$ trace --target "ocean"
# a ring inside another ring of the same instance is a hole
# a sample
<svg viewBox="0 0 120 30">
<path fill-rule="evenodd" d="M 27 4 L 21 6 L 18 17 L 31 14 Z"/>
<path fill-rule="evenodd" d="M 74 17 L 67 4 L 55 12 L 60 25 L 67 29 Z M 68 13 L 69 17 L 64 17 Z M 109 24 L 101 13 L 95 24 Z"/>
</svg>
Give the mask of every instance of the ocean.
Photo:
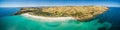
<svg viewBox="0 0 120 30">
<path fill-rule="evenodd" d="M 69 19 L 68 21 L 64 21 L 52 22 L 48 22 L 38 21 L 34 21 L 34 19 L 27 18 L 21 15 L 12 15 L 14 14 L 20 10 L 20 8 L 16 7 L 17 8 L 13 7 L 0 7 L 0 30 L 107 30 L 105 29 L 110 30 L 118 30 L 120 27 L 120 21 L 119 23 L 120 19 L 120 15 L 119 17 L 120 13 L 120 7 L 109 7 L 109 10 L 106 12 L 98 16 L 94 19 L 91 20 L 93 21 L 83 22 L 77 21 L 74 19 Z"/>
</svg>

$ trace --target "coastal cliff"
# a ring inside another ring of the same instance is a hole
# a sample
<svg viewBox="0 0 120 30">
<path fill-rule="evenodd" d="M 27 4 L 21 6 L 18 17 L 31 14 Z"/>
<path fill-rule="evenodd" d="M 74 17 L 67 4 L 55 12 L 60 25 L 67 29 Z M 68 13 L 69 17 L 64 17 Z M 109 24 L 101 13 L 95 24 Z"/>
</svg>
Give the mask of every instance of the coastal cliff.
<svg viewBox="0 0 120 30">
<path fill-rule="evenodd" d="M 72 17 L 80 21 L 89 21 L 87 20 L 92 19 L 98 15 L 103 13 L 107 11 L 109 9 L 107 7 L 101 6 L 56 6 L 54 7 L 26 7 L 19 9 L 21 10 L 14 15 L 16 15 L 25 14 L 23 13 L 28 13 L 32 15 L 39 16 L 52 17 Z"/>
</svg>

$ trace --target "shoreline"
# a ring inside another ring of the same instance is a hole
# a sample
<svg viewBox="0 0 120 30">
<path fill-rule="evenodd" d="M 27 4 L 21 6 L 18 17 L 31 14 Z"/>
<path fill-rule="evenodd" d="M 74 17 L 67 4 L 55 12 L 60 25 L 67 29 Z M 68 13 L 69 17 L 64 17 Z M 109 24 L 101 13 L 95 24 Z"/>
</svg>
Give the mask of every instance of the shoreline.
<svg viewBox="0 0 120 30">
<path fill-rule="evenodd" d="M 50 21 L 50 22 L 53 21 L 65 21 L 71 19 L 76 19 L 72 17 L 49 17 L 39 16 L 31 15 L 28 13 L 23 13 L 25 14 L 20 14 L 25 17 L 35 19 L 33 20 L 37 20 L 41 21 L 39 20 Z"/>
</svg>

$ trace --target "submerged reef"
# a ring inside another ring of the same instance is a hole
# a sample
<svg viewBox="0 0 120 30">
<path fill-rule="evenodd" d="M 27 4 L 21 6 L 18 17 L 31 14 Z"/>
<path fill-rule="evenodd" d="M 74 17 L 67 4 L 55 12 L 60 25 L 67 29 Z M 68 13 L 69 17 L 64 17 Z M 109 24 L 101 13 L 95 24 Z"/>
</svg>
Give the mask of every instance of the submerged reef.
<svg viewBox="0 0 120 30">
<path fill-rule="evenodd" d="M 21 8 L 21 10 L 14 15 L 24 14 L 22 13 L 28 13 L 32 15 L 40 16 L 51 17 L 72 17 L 80 21 L 87 21 L 94 18 L 98 15 L 103 13 L 108 10 L 108 8 L 104 6 L 57 6 L 53 7 L 27 7 Z"/>
</svg>

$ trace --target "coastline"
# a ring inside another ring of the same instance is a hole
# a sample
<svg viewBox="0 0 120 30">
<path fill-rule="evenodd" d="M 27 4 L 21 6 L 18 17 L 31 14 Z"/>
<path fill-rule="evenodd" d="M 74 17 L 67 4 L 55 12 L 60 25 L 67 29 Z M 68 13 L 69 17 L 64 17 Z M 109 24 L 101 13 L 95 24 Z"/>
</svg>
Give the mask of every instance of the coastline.
<svg viewBox="0 0 120 30">
<path fill-rule="evenodd" d="M 76 19 L 72 17 L 49 17 L 39 16 L 31 15 L 28 13 L 23 13 L 25 14 L 20 14 L 23 16 L 28 18 L 32 18 L 34 20 L 42 21 L 40 20 L 45 21 L 51 21 L 49 22 L 56 21 L 65 21 L 71 19 Z"/>
</svg>

